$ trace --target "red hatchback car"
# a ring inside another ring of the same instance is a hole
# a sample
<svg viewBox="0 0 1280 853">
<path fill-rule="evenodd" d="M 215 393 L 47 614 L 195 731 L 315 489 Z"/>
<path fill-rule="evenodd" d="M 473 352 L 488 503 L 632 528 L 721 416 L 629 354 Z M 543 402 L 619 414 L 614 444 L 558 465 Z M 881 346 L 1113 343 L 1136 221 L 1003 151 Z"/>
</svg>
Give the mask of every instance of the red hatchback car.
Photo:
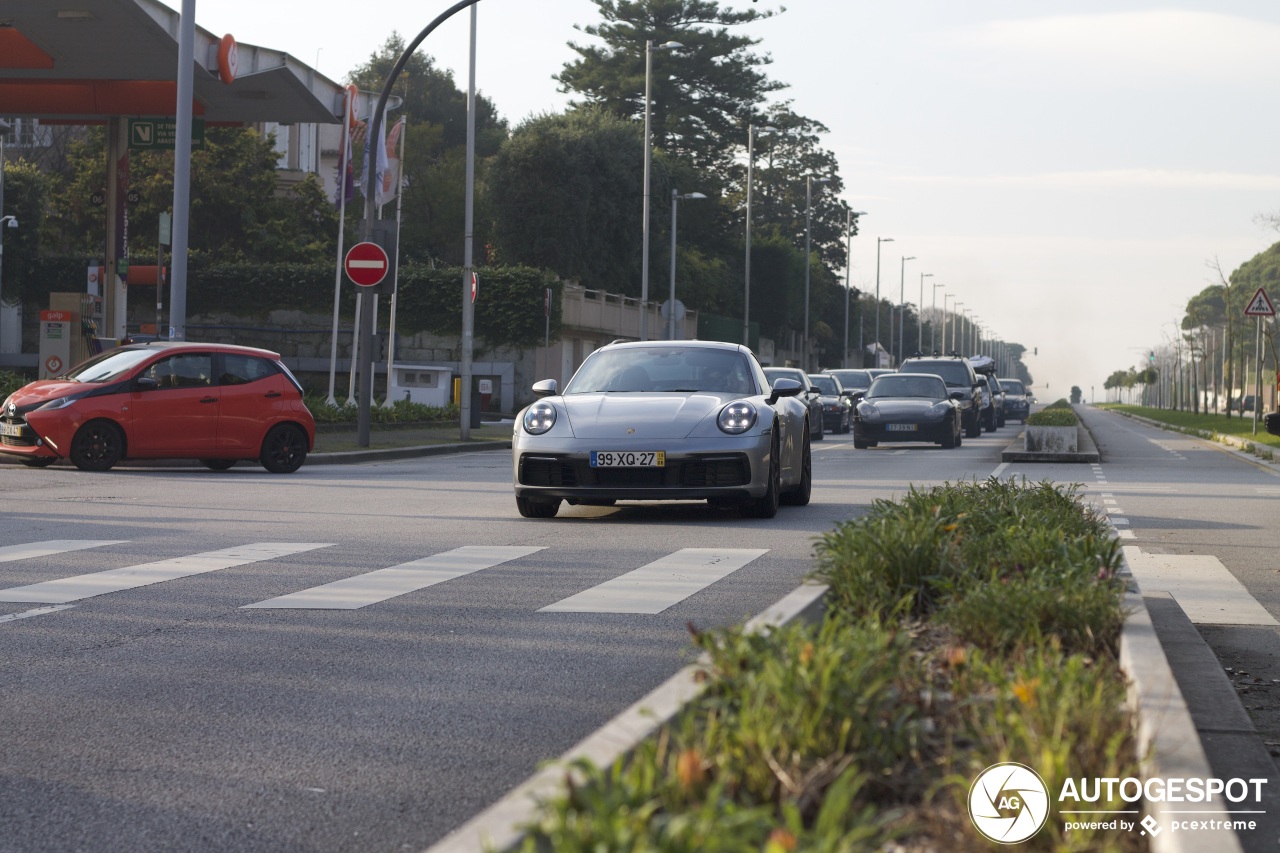
<svg viewBox="0 0 1280 853">
<path fill-rule="evenodd" d="M 18 457 L 28 466 L 43 467 L 65 457 L 83 471 L 105 471 L 124 459 L 194 458 L 213 470 L 226 470 L 242 459 L 258 460 L 270 473 L 296 472 L 314 445 L 315 421 L 303 401 L 302 387 L 275 352 L 241 346 L 179 342 L 157 342 L 122 346 L 93 357 L 59 377 L 30 383 L 10 395 L 0 407 L 0 453 Z"/>
</svg>

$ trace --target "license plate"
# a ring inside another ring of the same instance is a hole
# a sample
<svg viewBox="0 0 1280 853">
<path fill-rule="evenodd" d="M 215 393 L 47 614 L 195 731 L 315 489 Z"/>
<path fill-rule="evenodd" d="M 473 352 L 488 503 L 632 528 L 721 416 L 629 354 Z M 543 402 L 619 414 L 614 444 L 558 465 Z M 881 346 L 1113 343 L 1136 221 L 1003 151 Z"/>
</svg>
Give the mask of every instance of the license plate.
<svg viewBox="0 0 1280 853">
<path fill-rule="evenodd" d="M 665 467 L 665 451 L 591 451 L 590 456 L 590 466 L 599 468 L 608 467 Z"/>
<path fill-rule="evenodd" d="M 0 425 L 0 435 L 14 437 L 21 437 L 23 434 L 23 426 L 19 424 L 9 424 L 5 423 Z"/>
<path fill-rule="evenodd" d="M 905 432 L 917 430 L 917 424 L 886 424 L 886 431 L 901 431 Z"/>
</svg>

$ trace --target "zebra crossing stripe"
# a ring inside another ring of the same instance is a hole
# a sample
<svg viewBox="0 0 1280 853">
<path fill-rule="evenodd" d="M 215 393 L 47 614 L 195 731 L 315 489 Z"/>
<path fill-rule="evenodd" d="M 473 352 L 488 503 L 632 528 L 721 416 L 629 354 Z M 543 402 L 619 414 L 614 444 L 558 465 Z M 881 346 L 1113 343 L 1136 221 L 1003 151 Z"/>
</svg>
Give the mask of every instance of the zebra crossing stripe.
<svg viewBox="0 0 1280 853">
<path fill-rule="evenodd" d="M 628 573 L 542 608 L 537 612 L 623 613 L 656 614 L 691 596 L 767 553 L 768 549 L 738 549 L 686 548 Z"/>
<path fill-rule="evenodd" d="M 265 542 L 246 545 L 40 583 L 0 590 L 0 602 L 32 602 L 61 604 L 232 567 L 286 556 L 325 547 L 331 547 L 330 543 Z"/>
<path fill-rule="evenodd" d="M 56 554 L 117 544 L 124 544 L 129 540 L 48 540 L 33 543 L 0 547 L 0 562 L 5 562 L 49 556 Z"/>
<path fill-rule="evenodd" d="M 357 609 L 532 554 L 544 549 L 540 547 L 500 546 L 465 546 L 447 552 L 243 606 L 241 609 Z"/>
</svg>

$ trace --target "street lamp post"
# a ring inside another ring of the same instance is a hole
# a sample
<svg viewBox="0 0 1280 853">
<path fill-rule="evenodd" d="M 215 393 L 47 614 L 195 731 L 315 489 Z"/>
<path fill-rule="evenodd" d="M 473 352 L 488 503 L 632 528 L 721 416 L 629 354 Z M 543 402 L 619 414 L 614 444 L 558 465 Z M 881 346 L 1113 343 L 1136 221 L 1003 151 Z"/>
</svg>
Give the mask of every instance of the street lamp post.
<svg viewBox="0 0 1280 853">
<path fill-rule="evenodd" d="M 947 336 L 949 320 L 949 316 L 947 308 L 947 301 L 955 296 L 954 294 L 944 294 L 944 306 L 942 328 L 943 333 L 942 338 L 942 345 L 941 352 L 947 353 Z"/>
<path fill-rule="evenodd" d="M 924 278 L 934 276 L 930 273 L 922 273 L 920 285 L 920 300 L 918 304 L 918 333 L 917 352 L 923 352 L 923 294 Z"/>
<path fill-rule="evenodd" d="M 874 344 L 877 348 L 876 363 L 875 367 L 879 367 L 879 363 L 878 354 L 881 347 L 880 340 L 880 315 L 881 311 L 880 300 L 880 247 L 883 242 L 893 242 L 895 238 L 885 238 L 877 237 L 877 260 L 876 283 L 876 295 L 875 316 L 876 314 L 875 339 Z"/>
<path fill-rule="evenodd" d="M 676 321 L 677 317 L 676 304 L 676 256 L 677 204 L 679 200 L 692 199 L 706 199 L 705 195 L 699 192 L 694 192 L 681 195 L 673 188 L 671 195 L 671 247 L 670 270 L 670 287 L 668 307 L 668 315 L 669 329 L 668 340 L 676 340 Z"/>
<path fill-rule="evenodd" d="M 960 307 L 964 302 L 957 300 L 953 306 L 951 342 L 954 350 L 958 352 L 962 351 L 963 347 L 961 340 L 963 313 Z"/>
<path fill-rule="evenodd" d="M 5 167 L 4 152 L 4 138 L 10 130 L 10 124 L 0 120 L 0 333 L 3 333 L 3 254 L 4 230 L 8 227 L 17 227 L 17 220 L 12 216 L 3 216 L 4 206 L 4 171 Z M 0 352 L 3 352 L 2 344 L 0 344 Z"/>
<path fill-rule="evenodd" d="M 931 341 L 930 350 L 936 352 L 936 332 L 937 326 L 936 303 L 936 296 L 938 288 L 945 288 L 945 284 L 935 283 L 932 286 L 932 308 L 933 322 L 931 322 Z M 945 316 L 945 296 L 944 298 L 944 318 Z M 945 334 L 945 325 L 944 327 L 944 336 Z"/>
<path fill-rule="evenodd" d="M 753 124 L 749 124 L 748 133 L 748 155 L 745 242 L 743 332 L 742 345 L 750 347 L 749 330 L 749 314 L 751 277 L 750 273 L 751 265 L 751 232 L 752 198 L 754 151 L 754 140 L 757 129 L 769 132 L 777 132 L 777 128 L 770 125 L 759 129 Z"/>
<path fill-rule="evenodd" d="M 849 318 L 850 288 L 850 279 L 852 263 L 852 237 L 856 235 L 858 216 L 865 215 L 866 211 L 856 212 L 849 210 L 847 216 L 847 227 L 846 276 L 845 291 L 844 334 L 841 367 L 848 368 Z M 861 322 L 859 322 L 859 348 L 860 354 L 862 345 Z"/>
<path fill-rule="evenodd" d="M 646 41 L 645 84 L 644 127 L 644 145 L 642 233 L 642 269 L 639 340 L 647 340 L 648 283 L 649 275 L 649 225 L 651 150 L 651 99 L 652 53 L 654 49 L 667 50 L 681 48 L 683 44 L 671 41 L 655 46 L 651 39 Z"/>
<path fill-rule="evenodd" d="M 917 259 L 916 256 L 906 256 L 902 258 L 900 281 L 899 325 L 898 344 L 899 350 L 898 365 L 902 363 L 905 346 L 903 341 L 904 335 L 905 293 L 905 265 L 906 261 Z"/>
<path fill-rule="evenodd" d="M 802 362 L 807 373 L 811 368 L 809 350 L 810 280 L 811 258 L 811 222 L 812 200 L 812 187 L 814 183 L 825 184 L 830 182 L 830 178 L 816 178 L 807 175 L 806 180 L 805 272 L 804 295 L 804 324 L 802 338 Z"/>
</svg>

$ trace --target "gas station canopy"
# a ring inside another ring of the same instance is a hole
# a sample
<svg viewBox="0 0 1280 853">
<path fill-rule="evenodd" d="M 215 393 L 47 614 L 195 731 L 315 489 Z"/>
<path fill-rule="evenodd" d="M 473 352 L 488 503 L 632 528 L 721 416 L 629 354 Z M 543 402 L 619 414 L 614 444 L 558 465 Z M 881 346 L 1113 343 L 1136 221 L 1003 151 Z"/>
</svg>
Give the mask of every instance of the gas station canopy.
<svg viewBox="0 0 1280 853">
<path fill-rule="evenodd" d="M 176 111 L 180 13 L 154 0 L 3 0 L 0 4 L 0 116 L 36 118 L 48 123 L 98 124 L 122 116 L 174 116 Z M 343 112 L 343 87 L 285 53 L 235 42 L 230 36 L 217 36 L 196 26 L 193 114 L 211 123 L 338 123 Z"/>
</svg>

